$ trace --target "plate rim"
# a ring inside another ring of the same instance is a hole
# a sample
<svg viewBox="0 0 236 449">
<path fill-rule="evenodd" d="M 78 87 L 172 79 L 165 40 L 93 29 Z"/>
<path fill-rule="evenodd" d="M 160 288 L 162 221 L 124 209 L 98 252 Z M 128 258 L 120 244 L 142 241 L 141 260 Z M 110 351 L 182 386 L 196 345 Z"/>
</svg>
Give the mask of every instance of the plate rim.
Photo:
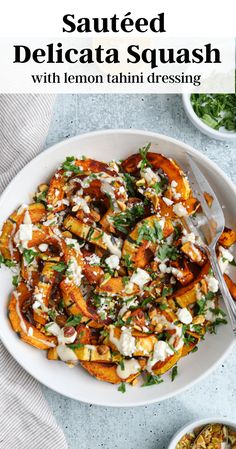
<svg viewBox="0 0 236 449">
<path fill-rule="evenodd" d="M 203 162 L 205 161 L 208 167 L 210 167 L 221 176 L 234 192 L 236 197 L 236 187 L 231 180 L 217 164 L 206 156 L 200 151 L 182 141 L 169 136 L 151 131 L 137 129 L 133 128 L 129 129 L 122 128 L 114 129 L 105 129 L 83 133 L 57 142 L 45 149 L 25 165 L 9 183 L 1 195 L 0 200 L 0 209 L 3 204 L 8 194 L 16 180 L 21 176 L 23 171 L 37 161 L 39 161 L 45 157 L 45 153 L 50 154 L 54 152 L 57 148 L 63 147 L 66 143 L 67 147 L 72 142 L 79 141 L 94 136 L 118 134 L 132 134 L 150 138 L 161 139 L 180 146 L 187 151 L 194 155 Z M 178 388 L 177 392 L 166 393 L 160 398 L 157 396 L 152 399 L 142 400 L 137 401 L 134 403 L 128 401 L 123 404 L 117 404 L 115 400 L 110 402 L 99 400 L 88 401 L 73 396 L 72 394 L 61 391 L 60 388 L 49 385 L 47 381 L 42 381 L 39 376 L 31 373 L 30 367 L 24 367 L 19 356 L 12 353 L 12 350 L 8 348 L 7 339 L 2 334 L 0 328 L 0 338 L 5 348 L 23 369 L 41 384 L 65 397 L 82 402 L 100 406 L 121 408 L 136 407 L 161 402 L 176 396 L 195 385 L 207 376 L 211 374 L 222 361 L 225 360 L 232 350 L 235 345 L 235 341 L 232 337 L 232 341 L 222 355 L 205 371 L 199 376 L 197 378 Z"/>
</svg>

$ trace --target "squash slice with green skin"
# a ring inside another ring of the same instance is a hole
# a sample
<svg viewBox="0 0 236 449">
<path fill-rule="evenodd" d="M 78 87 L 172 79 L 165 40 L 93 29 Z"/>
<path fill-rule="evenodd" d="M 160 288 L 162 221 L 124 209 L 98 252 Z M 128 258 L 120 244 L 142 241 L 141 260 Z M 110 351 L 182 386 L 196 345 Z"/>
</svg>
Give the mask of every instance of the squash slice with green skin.
<svg viewBox="0 0 236 449">
<path fill-rule="evenodd" d="M 171 356 L 165 359 L 167 360 L 157 362 L 152 368 L 153 373 L 156 375 L 162 375 L 171 369 L 178 361 L 181 358 L 182 354 L 182 348 L 177 351 Z"/>
<path fill-rule="evenodd" d="M 17 289 L 11 296 L 8 308 L 9 312 L 9 319 L 11 323 L 13 330 L 19 335 L 22 340 L 31 345 L 39 349 L 45 350 L 50 347 L 54 347 L 56 343 L 56 338 L 47 336 L 42 332 L 41 332 L 26 319 L 22 314 L 21 309 L 25 301 L 30 297 L 31 293 L 22 281 L 17 288 Z"/>
<path fill-rule="evenodd" d="M 102 381 L 108 382 L 113 384 L 117 384 L 121 383 L 125 379 L 122 379 L 118 376 L 117 371 L 117 364 L 111 363 L 108 364 L 95 362 L 81 362 L 82 367 L 87 371 L 93 376 Z M 145 365 L 146 362 L 142 360 L 138 360 L 138 361 L 140 365 L 140 372 L 131 375 L 126 379 L 125 380 L 125 382 L 130 383 L 137 377 L 139 376 L 141 371 L 144 369 Z"/>
<path fill-rule="evenodd" d="M 38 203 L 33 203 L 28 206 L 27 209 L 22 209 L 22 212 L 15 211 L 6 221 L 3 226 L 2 231 L 0 237 L 0 252 L 3 256 L 6 259 L 14 261 L 19 261 L 19 253 L 13 242 L 11 241 L 17 231 L 19 227 L 23 222 L 26 210 L 28 210 L 30 217 L 32 223 L 37 223 L 45 218 L 46 214 L 45 205 Z"/>
</svg>

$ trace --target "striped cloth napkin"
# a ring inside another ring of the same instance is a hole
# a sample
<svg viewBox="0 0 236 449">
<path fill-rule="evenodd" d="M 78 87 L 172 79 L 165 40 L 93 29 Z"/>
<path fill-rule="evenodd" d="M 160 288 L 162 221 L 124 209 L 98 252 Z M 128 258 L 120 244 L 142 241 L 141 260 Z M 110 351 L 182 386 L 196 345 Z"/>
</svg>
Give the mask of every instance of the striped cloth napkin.
<svg viewBox="0 0 236 449">
<path fill-rule="evenodd" d="M 63 432 L 57 425 L 55 420 L 41 391 L 40 385 L 17 364 L 4 347 L 0 340 L 0 449 L 64 449 L 68 448 Z M 0 95 L 0 193 L 22 167 L 40 152 L 44 143 L 49 127 L 55 97 L 47 95 Z"/>
</svg>

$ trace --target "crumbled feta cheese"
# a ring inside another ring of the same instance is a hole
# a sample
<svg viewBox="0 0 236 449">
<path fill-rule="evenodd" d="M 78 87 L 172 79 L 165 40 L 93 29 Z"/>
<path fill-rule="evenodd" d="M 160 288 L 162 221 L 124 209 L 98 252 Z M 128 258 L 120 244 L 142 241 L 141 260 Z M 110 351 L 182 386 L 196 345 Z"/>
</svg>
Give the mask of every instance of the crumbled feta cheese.
<svg viewBox="0 0 236 449">
<path fill-rule="evenodd" d="M 132 274 L 131 279 L 130 277 L 130 282 L 133 283 L 134 283 L 139 286 L 140 289 L 142 289 L 144 285 L 150 281 L 151 279 L 151 278 L 148 273 L 144 270 L 139 268 L 137 268 L 136 272 Z"/>
<path fill-rule="evenodd" d="M 216 319 L 216 313 L 215 315 L 213 311 L 215 308 L 215 301 L 213 300 L 207 300 L 205 306 L 205 318 L 207 321 L 214 322 Z"/>
<path fill-rule="evenodd" d="M 116 255 L 113 255 L 109 256 L 109 257 L 105 259 L 105 263 L 107 264 L 109 268 L 114 269 L 118 269 L 119 267 L 119 262 L 120 260 L 118 256 Z"/>
<path fill-rule="evenodd" d="M 180 217 L 183 217 L 188 215 L 188 213 L 186 209 L 182 204 L 183 203 L 178 203 L 173 206 L 173 210 L 176 215 Z"/>
<path fill-rule="evenodd" d="M 192 322 L 192 316 L 188 309 L 186 308 L 181 308 L 179 309 L 178 309 L 177 313 L 176 313 L 179 320 L 180 321 L 184 324 L 188 325 L 189 324 Z"/>
<path fill-rule="evenodd" d="M 228 250 L 221 246 L 219 246 L 219 253 L 220 251 L 219 257 L 218 259 L 220 268 L 223 274 L 227 269 L 230 261 L 231 262 L 232 262 L 234 258 L 233 254 Z"/>
<path fill-rule="evenodd" d="M 170 206 L 175 202 L 170 199 L 166 197 L 162 197 L 162 199 L 165 203 L 167 206 Z"/>
<path fill-rule="evenodd" d="M 188 233 L 184 228 L 183 232 L 184 236 L 183 234 L 181 241 L 182 241 L 182 244 L 184 244 L 188 242 L 193 243 L 195 243 L 195 234 L 192 232 Z"/>
<path fill-rule="evenodd" d="M 171 183 L 171 187 L 174 188 L 176 188 L 178 184 L 174 179 Z"/>
<path fill-rule="evenodd" d="M 40 244 L 39 247 L 38 247 L 41 252 L 46 252 L 48 248 L 48 244 Z"/>
<path fill-rule="evenodd" d="M 60 359 L 65 362 L 73 362 L 77 361 L 77 357 L 74 351 L 66 346 L 62 344 L 58 346 L 57 347 L 57 353 Z"/>
<path fill-rule="evenodd" d="M 147 167 L 143 169 L 140 174 L 146 181 L 149 186 L 150 186 L 156 183 L 156 182 L 160 182 L 161 180 L 160 176 L 153 171 L 150 167 Z"/>
<path fill-rule="evenodd" d="M 111 326 L 110 331 L 110 341 L 116 346 L 120 353 L 124 355 L 124 356 L 131 357 L 135 351 L 136 350 L 135 337 L 132 336 L 131 331 L 130 329 L 123 326 L 120 331 L 122 331 L 119 339 L 117 339 L 114 335 L 114 330 L 113 326 Z"/>
<path fill-rule="evenodd" d="M 68 264 L 68 268 L 66 274 L 70 280 L 71 280 L 76 284 L 74 285 L 80 286 L 82 278 L 82 269 L 80 265 L 78 263 L 75 258 L 71 258 Z"/>
<path fill-rule="evenodd" d="M 78 209 L 82 209 L 85 213 L 89 213 L 90 211 L 90 209 L 85 199 L 79 196 L 73 196 L 72 199 L 74 206 L 72 207 L 72 211 L 77 211 Z"/>
<path fill-rule="evenodd" d="M 112 254 L 117 255 L 120 259 L 121 257 L 121 253 L 122 239 L 116 238 L 113 236 L 104 233 L 102 237 L 103 242 L 106 244 L 107 248 Z"/>
<path fill-rule="evenodd" d="M 101 258 L 94 253 L 94 254 L 91 255 L 86 257 L 85 259 L 87 263 L 88 262 L 91 265 L 99 265 L 101 260 Z"/>
<path fill-rule="evenodd" d="M 208 290 L 211 292 L 216 293 L 218 291 L 219 287 L 219 283 L 215 277 L 213 276 L 208 275 L 206 276 L 205 277 L 206 281 L 208 285 Z"/>
</svg>

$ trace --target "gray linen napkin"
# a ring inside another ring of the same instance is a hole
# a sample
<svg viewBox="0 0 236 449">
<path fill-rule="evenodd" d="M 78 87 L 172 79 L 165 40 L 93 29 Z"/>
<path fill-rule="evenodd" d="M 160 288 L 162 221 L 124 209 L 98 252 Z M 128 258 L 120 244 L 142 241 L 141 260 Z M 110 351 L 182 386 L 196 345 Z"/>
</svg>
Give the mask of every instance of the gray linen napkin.
<svg viewBox="0 0 236 449">
<path fill-rule="evenodd" d="M 40 385 L 17 364 L 4 347 L 0 340 L 0 449 L 64 449 L 68 448 L 64 435 L 56 423 L 41 390 Z M 50 95 L 0 95 L 0 193 L 22 167 L 40 152 L 48 131 L 55 97 Z"/>
</svg>

